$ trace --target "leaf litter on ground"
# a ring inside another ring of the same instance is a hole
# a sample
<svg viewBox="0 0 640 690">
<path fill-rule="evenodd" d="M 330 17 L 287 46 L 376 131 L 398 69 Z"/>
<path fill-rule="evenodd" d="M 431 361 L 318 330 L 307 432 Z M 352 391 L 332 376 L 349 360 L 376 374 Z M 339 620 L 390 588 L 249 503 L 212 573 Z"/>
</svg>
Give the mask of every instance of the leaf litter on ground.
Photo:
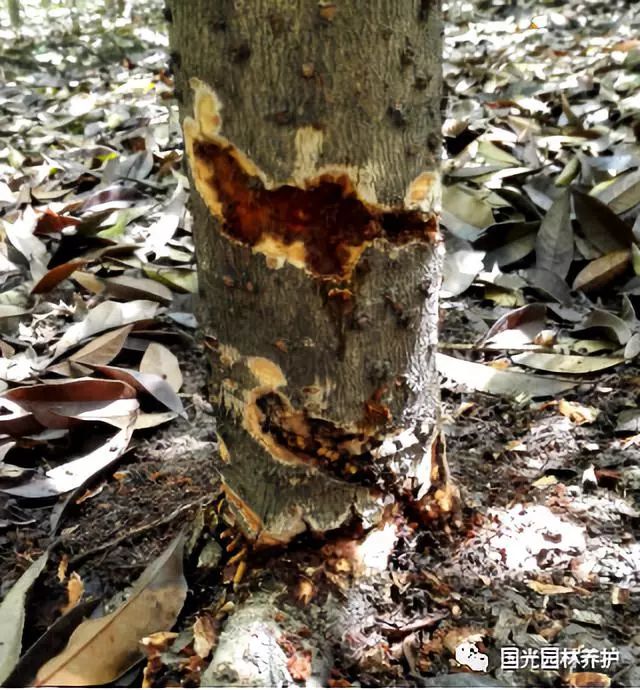
<svg viewBox="0 0 640 690">
<path fill-rule="evenodd" d="M 133 586 L 125 602 L 111 613 L 86 620 L 75 629 L 65 649 L 59 654 L 45 663 L 36 673 L 36 686 L 63 686 L 78 687 L 111 684 L 142 657 L 138 645 L 140 640 L 147 635 L 172 628 L 181 610 L 187 594 L 187 585 L 183 572 L 184 535 L 180 534 L 155 561 L 148 566 Z"/>
</svg>

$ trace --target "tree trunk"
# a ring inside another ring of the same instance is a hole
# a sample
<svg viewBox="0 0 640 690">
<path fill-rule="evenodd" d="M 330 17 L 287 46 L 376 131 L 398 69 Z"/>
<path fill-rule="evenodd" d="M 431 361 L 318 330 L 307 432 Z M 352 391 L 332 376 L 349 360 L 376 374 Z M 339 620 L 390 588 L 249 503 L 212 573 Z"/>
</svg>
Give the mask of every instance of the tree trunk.
<svg viewBox="0 0 640 690">
<path fill-rule="evenodd" d="M 435 360 L 442 247 L 435 211 L 439 193 L 441 58 L 441 18 L 438 0 L 384 0 L 325 2 L 314 0 L 173 0 L 169 5 L 176 88 L 182 111 L 186 154 L 194 190 L 192 204 L 201 293 L 201 324 L 212 337 L 212 395 L 219 408 L 223 487 L 236 523 L 255 548 L 284 546 L 308 532 L 315 539 L 340 528 L 360 537 L 373 527 L 378 535 L 391 534 L 399 516 L 435 521 L 452 510 L 456 493 L 449 483 L 438 428 L 439 396 Z M 225 659 L 241 675 L 231 653 Z M 277 673 L 259 682 L 279 682 Z M 259 614 L 247 619 L 260 626 Z"/>
<path fill-rule="evenodd" d="M 20 0 L 8 0 L 8 9 L 11 25 L 16 31 L 21 27 L 21 23 Z"/>
</svg>

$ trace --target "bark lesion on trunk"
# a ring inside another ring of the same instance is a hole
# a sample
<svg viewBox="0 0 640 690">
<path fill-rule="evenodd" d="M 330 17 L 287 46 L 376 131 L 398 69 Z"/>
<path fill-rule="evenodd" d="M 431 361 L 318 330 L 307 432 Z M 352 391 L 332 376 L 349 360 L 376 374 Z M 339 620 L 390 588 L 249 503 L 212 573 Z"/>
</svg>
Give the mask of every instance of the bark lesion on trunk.
<svg viewBox="0 0 640 690">
<path fill-rule="evenodd" d="M 291 179 L 286 182 L 271 181 L 248 157 L 220 134 L 222 121 L 220 101 L 214 91 L 200 80 L 193 78 L 195 117 L 185 119 L 184 128 L 186 149 L 196 187 L 213 216 L 219 220 L 221 231 L 229 239 L 249 246 L 268 257 L 275 268 L 286 261 L 318 278 L 336 283 L 351 281 L 353 271 L 366 247 L 379 238 L 395 245 L 421 242 L 433 245 L 438 239 L 437 222 L 432 203 L 437 194 L 438 176 L 432 172 L 423 172 L 410 184 L 402 207 L 393 209 L 376 203 L 375 187 L 371 175 L 348 167 L 326 166 L 316 170 L 318 151 L 322 145 L 322 132 L 311 127 L 303 127 L 296 131 L 296 161 Z"/>
<path fill-rule="evenodd" d="M 287 382 L 279 366 L 265 357 L 243 356 L 234 348 L 219 345 L 213 347 L 212 358 L 220 383 L 214 390 L 213 400 L 225 414 L 220 429 L 230 443 L 221 440 L 223 488 L 238 527 L 258 547 L 284 545 L 303 532 L 323 533 L 340 527 L 354 520 L 372 526 L 381 516 L 375 493 L 363 485 L 350 485 L 347 471 L 343 477 L 327 471 L 323 458 L 330 452 L 331 432 L 336 433 L 329 423 L 319 420 L 311 421 L 306 412 L 295 411 L 284 392 Z M 326 434 L 315 439 L 313 432 L 317 424 L 323 425 Z"/>
</svg>

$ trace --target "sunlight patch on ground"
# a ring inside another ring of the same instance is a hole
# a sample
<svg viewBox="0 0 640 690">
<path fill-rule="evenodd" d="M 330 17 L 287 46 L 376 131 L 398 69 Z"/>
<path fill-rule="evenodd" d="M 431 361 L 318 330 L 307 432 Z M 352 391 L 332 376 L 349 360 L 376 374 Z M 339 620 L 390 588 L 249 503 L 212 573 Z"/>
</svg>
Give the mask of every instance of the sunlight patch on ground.
<svg viewBox="0 0 640 690">
<path fill-rule="evenodd" d="M 527 506 L 518 504 L 508 509 L 494 509 L 489 514 L 490 522 L 485 529 L 485 552 L 488 559 L 503 564 L 508 571 L 537 571 L 542 569 L 541 564 L 547 555 L 553 552 L 552 560 L 556 566 L 584 552 L 586 544 L 584 531 L 580 526 L 562 519 L 544 506 L 535 505 Z"/>
</svg>

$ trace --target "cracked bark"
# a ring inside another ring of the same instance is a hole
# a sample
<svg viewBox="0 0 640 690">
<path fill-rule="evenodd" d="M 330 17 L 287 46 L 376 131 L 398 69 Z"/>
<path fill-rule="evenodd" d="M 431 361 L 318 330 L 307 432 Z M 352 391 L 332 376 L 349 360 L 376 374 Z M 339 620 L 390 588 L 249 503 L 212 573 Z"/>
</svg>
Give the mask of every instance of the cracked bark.
<svg viewBox="0 0 640 690">
<path fill-rule="evenodd" d="M 318 2 L 314 0 L 221 0 L 174 0 L 169 2 L 172 55 L 185 135 L 185 148 L 194 189 L 192 205 L 201 290 L 201 322 L 212 335 L 212 396 L 219 408 L 224 488 L 239 527 L 256 546 L 285 545 L 308 530 L 316 535 L 357 523 L 366 530 L 381 524 L 397 504 L 426 520 L 435 520 L 450 511 L 455 500 L 438 435 L 439 394 L 434 358 L 437 340 L 437 295 L 440 279 L 442 248 L 437 226 L 439 136 L 441 21 L 438 0 Z"/>
</svg>

